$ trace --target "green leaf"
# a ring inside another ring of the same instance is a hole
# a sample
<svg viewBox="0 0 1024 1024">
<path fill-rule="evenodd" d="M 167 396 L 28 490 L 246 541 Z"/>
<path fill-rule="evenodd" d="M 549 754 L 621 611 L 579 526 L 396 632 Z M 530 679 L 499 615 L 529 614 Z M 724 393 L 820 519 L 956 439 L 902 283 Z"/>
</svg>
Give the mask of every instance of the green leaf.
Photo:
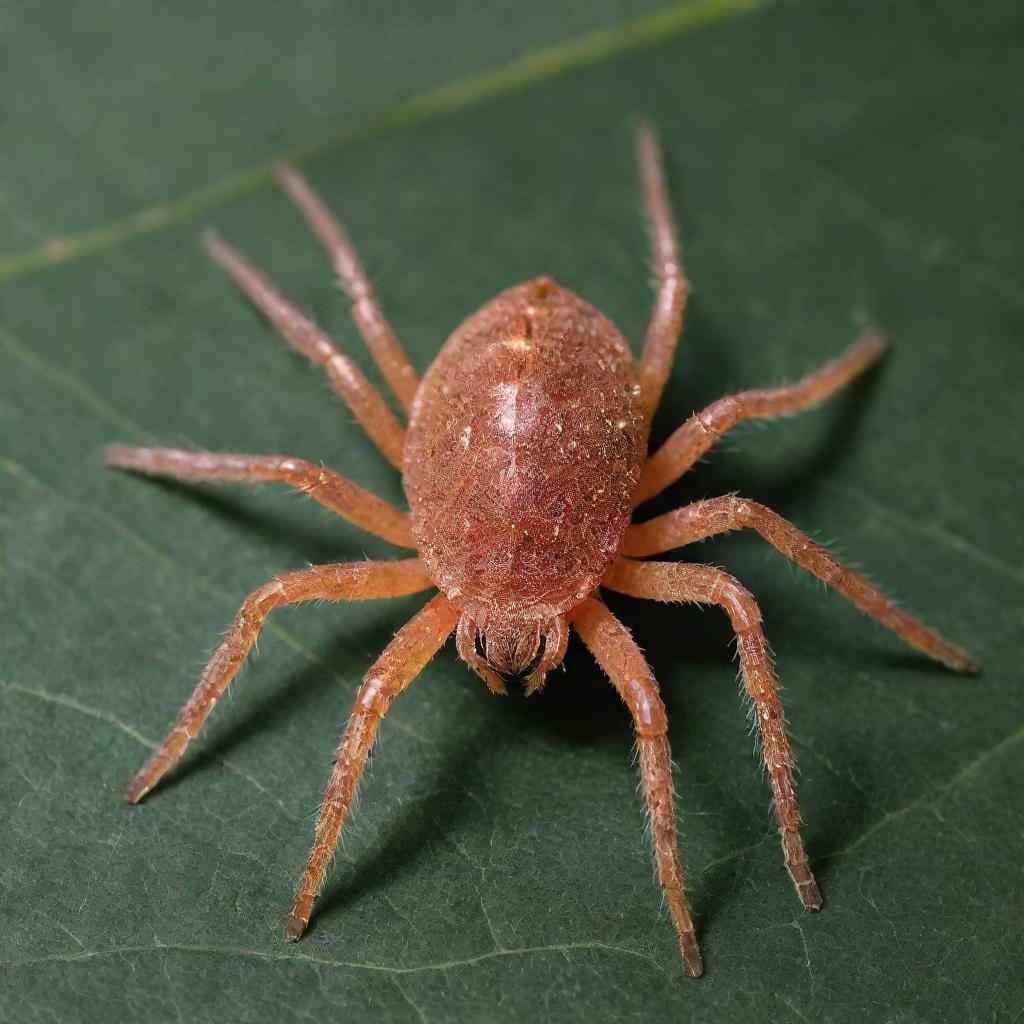
<svg viewBox="0 0 1024 1024">
<path fill-rule="evenodd" d="M 0 592 L 4 606 L 0 676 L 0 1018 L 5 1020 L 772 1021 L 1020 1021 L 1024 697 L 1019 668 L 1024 590 L 1021 245 L 1024 16 L 1011 0 L 888 3 L 617 0 L 573 4 L 310 3 L 9 5 L 0 17 Z M 869 318 L 886 326 L 894 343 L 885 365 L 842 399 L 802 417 L 740 432 L 660 504 L 740 489 L 832 543 L 915 612 L 981 657 L 981 679 L 957 678 L 919 657 L 747 535 L 725 538 L 686 556 L 729 566 L 759 597 L 786 691 L 808 841 L 826 900 L 821 915 L 803 915 L 786 874 L 735 682 L 727 627 L 716 612 L 615 601 L 657 670 L 671 718 L 684 855 L 708 973 L 700 983 L 685 979 L 645 838 L 626 713 L 578 646 L 540 698 L 495 700 L 447 648 L 394 707 L 308 937 L 294 948 L 281 935 L 334 749 L 362 672 L 422 599 L 275 612 L 260 653 L 172 777 L 139 808 L 126 807 L 120 791 L 168 725 L 242 596 L 277 572 L 313 561 L 387 555 L 388 547 L 282 491 L 169 487 L 103 471 L 94 454 L 106 441 L 159 442 L 320 458 L 387 499 L 401 501 L 401 485 L 315 370 L 290 351 L 202 258 L 198 237 L 211 224 L 248 252 L 370 369 L 321 252 L 268 177 L 280 157 L 297 158 L 348 224 L 399 332 L 422 370 L 453 326 L 502 287 L 544 271 L 582 293 L 639 340 L 652 299 L 629 133 L 634 112 L 648 115 L 663 137 L 694 297 L 656 440 L 697 406 L 737 387 L 787 381 L 833 356 Z"/>
</svg>

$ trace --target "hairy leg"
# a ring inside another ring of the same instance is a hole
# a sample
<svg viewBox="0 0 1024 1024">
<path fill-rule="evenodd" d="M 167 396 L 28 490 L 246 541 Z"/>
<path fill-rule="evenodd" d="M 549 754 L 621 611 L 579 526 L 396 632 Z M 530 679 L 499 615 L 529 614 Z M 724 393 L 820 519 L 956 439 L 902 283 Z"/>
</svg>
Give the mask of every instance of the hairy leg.
<svg viewBox="0 0 1024 1024">
<path fill-rule="evenodd" d="M 375 388 L 352 361 L 340 351 L 328 335 L 283 296 L 255 266 L 237 251 L 211 232 L 205 241 L 208 254 L 233 280 L 293 347 L 317 365 L 323 366 L 335 390 L 340 394 L 364 429 L 388 460 L 397 468 L 402 469 L 405 431 Z"/>
<path fill-rule="evenodd" d="M 346 728 L 327 787 L 316 829 L 314 843 L 298 888 L 296 902 L 286 930 L 286 937 L 293 942 L 300 939 L 308 923 L 313 902 L 320 890 L 380 722 L 393 700 L 416 676 L 444 643 L 455 627 L 459 615 L 444 595 L 438 595 L 399 631 L 367 674 L 357 696 L 355 706 Z"/>
<path fill-rule="evenodd" d="M 885 348 L 884 334 L 872 328 L 866 332 L 837 359 L 794 384 L 773 389 L 752 389 L 722 398 L 692 416 L 670 436 L 648 460 L 633 501 L 637 505 L 656 495 L 678 479 L 730 429 L 743 420 L 787 415 L 809 408 L 823 401 L 847 384 L 876 360 Z"/>
<path fill-rule="evenodd" d="M 659 284 L 657 296 L 645 339 L 639 370 L 642 392 L 647 406 L 649 423 L 653 419 L 669 376 L 681 329 L 688 290 L 665 180 L 663 164 L 658 141 L 653 131 L 646 122 L 641 122 L 636 132 L 636 149 L 651 237 L 655 268 Z"/>
<path fill-rule="evenodd" d="M 407 516 L 381 499 L 336 473 L 301 459 L 277 455 L 264 456 L 111 445 L 103 449 L 103 461 L 109 466 L 153 475 L 192 479 L 244 482 L 283 482 L 305 493 L 338 514 L 370 532 L 402 547 L 415 548 L 409 529 Z"/>
<path fill-rule="evenodd" d="M 138 803 L 181 756 L 190 741 L 197 735 L 206 719 L 241 667 L 271 610 L 282 605 L 312 600 L 359 600 L 401 596 L 430 588 L 432 584 L 421 562 L 414 558 L 395 562 L 363 562 L 315 566 L 307 571 L 281 574 L 249 595 L 203 673 L 191 698 L 183 708 L 170 732 L 151 759 L 129 784 L 125 793 L 126 801 Z"/>
<path fill-rule="evenodd" d="M 600 600 L 591 598 L 573 613 L 573 625 L 615 687 L 633 716 L 639 753 L 643 793 L 647 804 L 659 875 L 679 937 L 682 958 L 689 974 L 697 978 L 704 971 L 684 886 L 684 874 L 677 843 L 670 752 L 667 737 L 667 719 L 656 682 L 642 653 L 629 632 Z"/>
<path fill-rule="evenodd" d="M 772 510 L 755 502 L 729 495 L 692 504 L 627 529 L 621 551 L 626 556 L 640 556 L 660 553 L 705 539 L 719 533 L 746 528 L 752 528 L 784 555 L 850 599 L 858 608 L 895 632 L 911 645 L 958 672 L 977 673 L 978 665 L 968 652 L 944 639 L 889 601 L 882 591 L 861 575 L 842 566 L 829 552 Z"/>
<path fill-rule="evenodd" d="M 357 253 L 346 231 L 299 172 L 289 167 L 283 167 L 279 176 L 283 187 L 299 208 L 332 259 L 335 270 L 352 305 L 353 317 L 374 359 L 392 390 L 406 411 L 410 410 L 419 382 L 414 369 L 378 303 L 372 286 L 362 266 Z"/>
<path fill-rule="evenodd" d="M 793 781 L 795 762 L 785 729 L 785 723 L 769 647 L 762 631 L 760 611 L 752 595 L 731 576 L 713 567 L 682 563 L 641 562 L 618 558 L 601 584 L 632 596 L 667 602 L 682 601 L 719 605 L 727 612 L 734 630 L 745 687 L 752 701 L 763 744 L 763 756 L 771 782 L 786 864 L 804 906 L 807 910 L 819 910 L 822 901 L 804 849 L 800 833 L 801 819 Z"/>
</svg>

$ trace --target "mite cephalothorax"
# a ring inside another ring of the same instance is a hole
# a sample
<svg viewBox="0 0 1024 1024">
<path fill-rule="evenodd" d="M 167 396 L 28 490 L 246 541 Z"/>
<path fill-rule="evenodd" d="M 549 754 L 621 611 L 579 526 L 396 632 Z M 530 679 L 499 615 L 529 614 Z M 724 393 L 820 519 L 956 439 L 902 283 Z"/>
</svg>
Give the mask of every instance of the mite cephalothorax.
<svg viewBox="0 0 1024 1024">
<path fill-rule="evenodd" d="M 421 382 L 387 322 L 346 233 L 296 170 L 283 170 L 281 181 L 333 259 L 361 334 L 409 423 L 405 425 L 352 361 L 238 252 L 211 235 L 207 251 L 297 350 L 323 367 L 336 390 L 386 458 L 401 472 L 411 511 L 404 513 L 330 470 L 297 458 L 111 446 L 104 451 L 107 464 L 148 474 L 210 480 L 279 481 L 301 490 L 346 519 L 416 555 L 403 560 L 329 564 L 279 576 L 249 595 L 165 741 L 126 789 L 129 803 L 139 802 L 180 757 L 240 668 L 273 607 L 310 600 L 361 600 L 440 590 L 398 633 L 364 678 L 341 742 L 286 935 L 296 942 L 305 929 L 381 720 L 394 700 L 454 632 L 459 655 L 497 693 L 517 679 L 532 693 L 563 659 L 571 625 L 607 673 L 633 717 L 657 865 L 688 973 L 698 977 L 703 969 L 678 852 L 666 715 L 654 676 L 629 632 L 600 600 L 602 588 L 652 600 L 717 605 L 731 618 L 746 692 L 752 701 L 779 822 L 785 862 L 805 909 L 819 910 L 822 901 L 801 840 L 792 755 L 760 612 L 752 594 L 723 570 L 700 564 L 642 560 L 734 529 L 748 528 L 914 646 L 958 672 L 978 671 L 972 657 L 893 605 L 881 591 L 767 507 L 732 495 L 694 503 L 647 521 L 633 522 L 634 508 L 672 484 L 738 422 L 803 410 L 827 398 L 871 364 L 885 347 L 880 332 L 870 330 L 838 359 L 793 385 L 726 396 L 691 416 L 648 458 L 648 430 L 670 373 L 688 291 L 655 136 L 642 124 L 636 142 L 659 287 L 639 364 L 615 326 L 592 306 L 546 277 L 527 282 L 500 294 L 456 329 Z"/>
</svg>

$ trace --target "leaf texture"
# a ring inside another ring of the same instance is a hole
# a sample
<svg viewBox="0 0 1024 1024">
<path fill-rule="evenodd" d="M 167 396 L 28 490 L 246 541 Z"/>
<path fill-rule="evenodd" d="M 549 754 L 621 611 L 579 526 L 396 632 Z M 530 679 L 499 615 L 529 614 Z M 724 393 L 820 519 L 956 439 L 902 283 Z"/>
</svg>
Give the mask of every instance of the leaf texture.
<svg viewBox="0 0 1024 1024">
<path fill-rule="evenodd" d="M 7 5 L 0 14 L 0 820 L 0 1020 L 733 1021 L 1021 1021 L 1024 694 L 1019 667 L 1024 592 L 1021 243 L 1024 16 L 1015 3 L 702 0 L 370 5 L 314 1 L 285 5 Z M 276 161 L 296 159 L 350 227 L 393 323 L 422 371 L 454 325 L 504 286 L 546 272 L 597 304 L 638 344 L 652 297 L 629 134 L 634 114 L 647 115 L 662 135 L 694 298 L 655 439 L 701 404 L 733 389 L 789 381 L 833 356 L 869 319 L 885 326 L 894 344 L 886 363 L 841 400 L 798 418 L 742 430 L 656 506 L 735 490 L 772 506 L 868 572 L 918 615 L 980 656 L 983 676 L 964 680 L 929 664 L 747 535 L 716 540 L 685 556 L 727 566 L 759 596 L 785 689 L 809 844 L 826 902 L 821 915 L 802 915 L 786 873 L 739 696 L 727 627 L 715 611 L 613 602 L 648 652 L 669 706 L 683 849 L 708 975 L 686 980 L 652 869 L 625 711 L 578 646 L 540 698 L 493 699 L 447 648 L 393 708 L 306 940 L 289 947 L 281 934 L 332 755 L 362 672 L 423 598 L 275 612 L 256 657 L 174 774 L 138 808 L 126 807 L 120 790 L 162 735 L 243 596 L 275 573 L 314 561 L 388 556 L 389 547 L 282 491 L 161 485 L 103 471 L 95 452 L 111 440 L 291 454 L 325 462 L 393 502 L 401 485 L 317 372 L 289 350 L 202 258 L 199 236 L 210 225 L 247 251 L 374 376 L 318 247 L 270 180 Z"/>
</svg>

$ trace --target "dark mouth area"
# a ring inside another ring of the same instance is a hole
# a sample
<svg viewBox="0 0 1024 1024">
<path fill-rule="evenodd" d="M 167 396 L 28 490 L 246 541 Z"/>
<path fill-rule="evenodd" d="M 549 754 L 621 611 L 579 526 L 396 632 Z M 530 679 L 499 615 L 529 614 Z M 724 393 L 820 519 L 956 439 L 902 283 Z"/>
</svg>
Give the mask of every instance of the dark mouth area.
<svg viewBox="0 0 1024 1024">
<path fill-rule="evenodd" d="M 540 637 L 536 652 L 529 662 L 519 668 L 511 668 L 505 663 L 497 664 L 488 657 L 488 649 L 485 635 L 477 634 L 475 641 L 476 653 L 507 683 L 523 682 L 535 671 L 543 658 L 545 652 L 547 639 L 543 633 Z"/>
</svg>

